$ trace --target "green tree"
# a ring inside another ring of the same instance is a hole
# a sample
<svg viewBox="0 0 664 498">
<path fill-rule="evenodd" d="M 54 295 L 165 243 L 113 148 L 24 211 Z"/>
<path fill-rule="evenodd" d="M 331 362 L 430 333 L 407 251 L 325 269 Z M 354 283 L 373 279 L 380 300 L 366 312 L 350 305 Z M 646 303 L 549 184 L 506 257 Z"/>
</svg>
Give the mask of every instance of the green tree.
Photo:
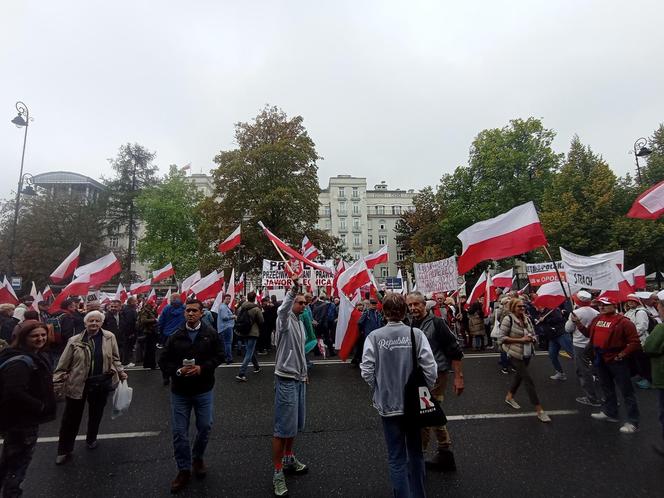
<svg viewBox="0 0 664 498">
<path fill-rule="evenodd" d="M 660 124 L 651 137 L 648 145 L 652 152 L 645 161 L 641 160 L 641 166 L 643 181 L 643 187 L 649 188 L 651 186 L 664 180 L 664 124 Z"/>
<path fill-rule="evenodd" d="M 304 234 L 313 234 L 319 208 L 318 195 L 319 191 L 316 162 L 319 158 L 314 144 L 303 125 L 303 119 L 300 115 L 290 118 L 281 110 L 276 107 L 265 107 L 252 122 L 237 123 L 235 129 L 236 149 L 221 152 L 213 159 L 218 166 L 212 173 L 215 187 L 215 197 L 206 199 L 201 206 L 203 222 L 201 226 L 201 244 L 210 248 L 226 237 L 242 222 L 242 247 L 225 256 L 209 256 L 205 263 L 211 266 L 218 266 L 222 263 L 231 264 L 239 271 L 249 271 L 260 268 L 263 259 L 267 254 L 276 259 L 277 253 L 257 225 L 260 220 L 274 233 L 298 248 Z M 309 235 L 315 243 L 320 241 Z M 325 254 L 330 258 L 336 254 Z"/>
<path fill-rule="evenodd" d="M 91 202 L 83 197 L 55 195 L 42 193 L 34 197 L 22 197 L 16 236 L 16 245 L 14 265 L 16 274 L 23 277 L 23 292 L 29 291 L 30 282 L 34 280 L 39 289 L 48 284 L 48 277 L 52 272 L 77 245 L 81 242 L 80 260 L 83 264 L 91 261 L 107 253 L 103 237 L 106 229 L 105 214 L 106 205 L 103 198 L 97 202 Z M 11 228 L 13 222 L 14 202 L 7 202 L 2 207 L 2 221 L 0 227 L 0 267 L 7 268 Z"/>
<path fill-rule="evenodd" d="M 137 246 L 138 257 L 141 261 L 149 263 L 152 269 L 161 268 L 170 261 L 179 275 L 189 275 L 198 269 L 199 238 L 197 231 L 199 220 L 197 211 L 202 195 L 191 181 L 172 164 L 168 175 L 157 185 L 145 188 L 136 199 L 139 215 L 145 224 L 145 231 Z"/>
<path fill-rule="evenodd" d="M 138 234 L 139 220 L 136 205 L 136 199 L 143 189 L 156 185 L 159 181 L 157 175 L 158 168 L 153 163 L 155 153 L 149 151 L 137 143 L 132 144 L 128 143 L 121 146 L 116 157 L 108 160 L 115 174 L 114 178 L 104 179 L 109 199 L 107 215 L 108 228 L 111 233 L 126 236 L 128 241 L 126 252 L 126 261 L 123 267 L 123 278 L 129 281 L 134 281 L 134 276 L 131 268 L 135 255 L 135 243 Z"/>
</svg>

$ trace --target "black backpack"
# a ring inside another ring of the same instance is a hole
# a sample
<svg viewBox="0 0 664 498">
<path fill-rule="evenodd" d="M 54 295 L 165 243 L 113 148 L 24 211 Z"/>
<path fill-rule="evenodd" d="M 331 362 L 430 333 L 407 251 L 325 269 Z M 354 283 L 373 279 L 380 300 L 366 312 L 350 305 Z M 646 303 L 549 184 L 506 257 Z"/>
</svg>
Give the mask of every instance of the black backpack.
<svg viewBox="0 0 664 498">
<path fill-rule="evenodd" d="M 245 336 L 249 334 L 251 330 L 253 323 L 248 311 L 254 307 L 244 306 L 240 310 L 235 325 L 235 332 L 240 336 Z"/>
<path fill-rule="evenodd" d="M 22 362 L 28 366 L 32 370 L 37 370 L 33 359 L 29 356 L 18 351 L 13 351 L 13 354 L 8 353 L 4 354 L 2 358 L 0 358 L 0 399 L 4 398 L 4 384 L 3 373 L 5 368 L 11 365 L 16 362 Z M 7 407 L 1 406 L 3 410 L 9 408 Z"/>
</svg>

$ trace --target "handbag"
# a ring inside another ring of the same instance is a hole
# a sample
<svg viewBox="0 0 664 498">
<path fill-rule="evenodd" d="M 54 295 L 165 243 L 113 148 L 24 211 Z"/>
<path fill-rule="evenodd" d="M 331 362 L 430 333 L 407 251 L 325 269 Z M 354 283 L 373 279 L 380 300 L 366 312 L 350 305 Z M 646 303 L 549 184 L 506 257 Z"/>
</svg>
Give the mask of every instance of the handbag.
<svg viewBox="0 0 664 498">
<path fill-rule="evenodd" d="M 445 414 L 439 402 L 431 394 L 422 367 L 418 365 L 417 358 L 415 337 L 412 324 L 410 330 L 411 342 L 411 348 L 413 368 L 404 387 L 404 420 L 407 428 L 420 427 L 420 428 L 445 425 L 447 421 Z"/>
</svg>

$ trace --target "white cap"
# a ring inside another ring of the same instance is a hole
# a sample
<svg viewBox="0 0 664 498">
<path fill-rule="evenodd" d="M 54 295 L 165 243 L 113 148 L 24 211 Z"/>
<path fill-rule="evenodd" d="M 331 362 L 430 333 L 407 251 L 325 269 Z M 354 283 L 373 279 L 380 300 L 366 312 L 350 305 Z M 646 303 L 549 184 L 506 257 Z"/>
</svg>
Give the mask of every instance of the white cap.
<svg viewBox="0 0 664 498">
<path fill-rule="evenodd" d="M 660 301 L 664 301 L 664 290 L 662 290 L 657 293 L 657 299 Z"/>
<path fill-rule="evenodd" d="M 576 293 L 576 297 L 581 301 L 585 302 L 589 302 L 592 300 L 592 296 L 589 292 L 582 290 Z"/>
</svg>

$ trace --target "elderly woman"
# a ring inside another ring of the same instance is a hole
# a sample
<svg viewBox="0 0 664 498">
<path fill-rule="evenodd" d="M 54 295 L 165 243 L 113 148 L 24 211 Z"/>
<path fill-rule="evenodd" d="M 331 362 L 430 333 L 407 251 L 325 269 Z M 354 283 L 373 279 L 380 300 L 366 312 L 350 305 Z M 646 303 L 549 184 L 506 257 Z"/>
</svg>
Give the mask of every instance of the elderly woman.
<svg viewBox="0 0 664 498">
<path fill-rule="evenodd" d="M 0 352 L 0 369 L 2 373 L 2 390 L 0 394 L 0 431 L 4 440 L 2 454 L 0 461 L 0 486 L 3 490 L 3 497 L 13 497 L 22 495 L 21 486 L 32 458 L 37 441 L 39 425 L 54 419 L 56 410 L 52 381 L 52 371 L 50 359 L 43 351 L 47 344 L 47 330 L 45 325 L 35 320 L 25 320 L 17 329 L 11 347 Z"/>
<path fill-rule="evenodd" d="M 406 300 L 401 294 L 388 293 L 383 300 L 383 313 L 388 324 L 373 331 L 367 338 L 365 342 L 361 366 L 361 375 L 373 390 L 373 405 L 381 416 L 388 453 L 388 461 L 394 496 L 398 498 L 415 496 L 420 497 L 425 496 L 424 482 L 425 472 L 420 427 L 407 426 L 404 422 L 404 389 L 413 368 L 412 348 L 416 348 L 415 356 L 419 365 L 423 369 L 429 388 L 433 387 L 438 375 L 436 363 L 428 339 L 420 329 L 413 329 L 415 344 L 411 341 L 411 328 L 403 323 L 407 309 Z"/>
<path fill-rule="evenodd" d="M 505 402 L 514 409 L 520 409 L 520 405 L 513 398 L 523 380 L 531 402 L 535 406 L 538 420 L 547 423 L 551 420 L 544 410 L 540 402 L 532 379 L 528 370 L 529 363 L 534 354 L 536 338 L 533 324 L 525 312 L 525 302 L 518 298 L 509 300 L 507 307 L 508 314 L 504 315 L 501 322 L 498 343 L 503 351 L 508 355 L 516 372 L 506 396 Z"/>
<path fill-rule="evenodd" d="M 66 402 L 60 429 L 56 464 L 63 464 L 71 457 L 86 401 L 88 405 L 88 425 L 86 439 L 88 449 L 95 449 L 97 445 L 97 436 L 108 394 L 116 388 L 120 380 L 128 378 L 120 361 L 117 341 L 114 334 L 101 328 L 105 315 L 98 311 L 91 311 L 84 316 L 85 330 L 69 339 L 54 373 L 54 383 L 58 392 L 63 394 Z"/>
</svg>

